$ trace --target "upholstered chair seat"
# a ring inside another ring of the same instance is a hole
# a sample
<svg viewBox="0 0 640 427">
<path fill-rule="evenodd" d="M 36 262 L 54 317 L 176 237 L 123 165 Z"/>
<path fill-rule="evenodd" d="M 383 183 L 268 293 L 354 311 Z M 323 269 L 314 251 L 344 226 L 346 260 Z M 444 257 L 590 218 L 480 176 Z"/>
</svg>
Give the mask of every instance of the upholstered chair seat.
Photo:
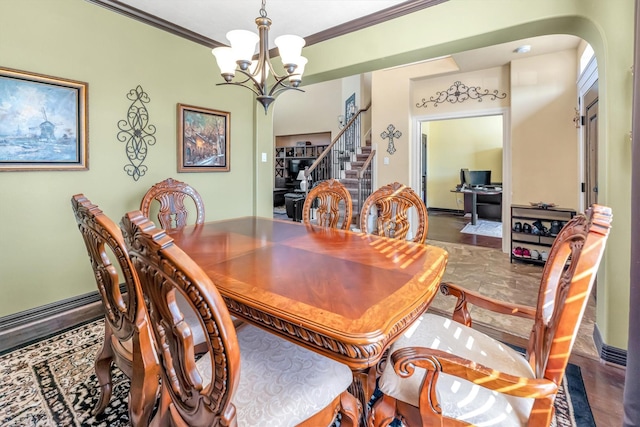
<svg viewBox="0 0 640 427">
<path fill-rule="evenodd" d="M 258 427 L 283 426 L 317 427 L 330 425 L 340 412 L 343 427 L 356 427 L 362 411 L 357 400 L 348 390 L 354 378 L 349 367 L 249 324 L 238 326 L 234 324 L 223 298 L 212 279 L 160 229 L 138 211 L 126 214 L 121 223 L 130 257 L 140 280 L 142 291 L 150 306 L 151 327 L 158 344 L 157 348 L 160 361 L 160 397 L 151 425 L 155 427 L 166 426 L 254 426 Z M 194 326 L 201 329 L 208 339 L 197 349 Z M 193 316 L 197 322 L 187 321 Z"/>
<path fill-rule="evenodd" d="M 554 404 L 595 278 L 608 236 L 612 218 L 611 209 L 605 206 L 594 205 L 585 212 L 572 218 L 555 238 L 541 276 L 537 305 L 533 307 L 495 299 L 453 283 L 444 282 L 439 286 L 443 294 L 457 299 L 452 318 L 427 313 L 391 345 L 388 360 L 384 361 L 378 384 L 382 395 L 375 401 L 368 416 L 369 427 L 386 427 L 396 418 L 409 427 L 446 426 L 526 426 L 545 427 L 552 424 L 555 410 Z M 468 304 L 498 313 L 532 320 L 532 327 L 525 354 L 521 354 L 473 327 Z"/>
<path fill-rule="evenodd" d="M 345 365 L 334 361 L 251 325 L 246 324 L 237 329 L 241 363 L 239 387 L 232 400 L 236 408 L 238 426 L 286 427 L 298 425 L 331 404 L 333 400 L 349 387 L 352 381 L 352 371 Z M 207 382 L 211 380 L 211 364 L 208 353 L 197 362 L 198 369 Z"/>
<path fill-rule="evenodd" d="M 445 317 L 427 313 L 420 318 L 390 349 L 390 355 L 397 349 L 412 346 L 416 346 L 440 350 L 475 362 L 503 373 L 525 378 L 534 378 L 534 372 L 522 354 L 502 343 L 478 331 Z M 444 417 L 462 420 L 474 425 L 493 426 L 526 426 L 533 403 L 533 399 L 516 397 L 494 391 L 460 378 L 442 372 L 436 384 L 436 391 Z M 420 385 L 425 375 L 425 369 L 417 368 L 413 375 L 405 378 L 395 374 L 392 363 L 386 363 L 379 381 L 379 388 L 384 394 L 417 407 L 419 406 Z"/>
</svg>

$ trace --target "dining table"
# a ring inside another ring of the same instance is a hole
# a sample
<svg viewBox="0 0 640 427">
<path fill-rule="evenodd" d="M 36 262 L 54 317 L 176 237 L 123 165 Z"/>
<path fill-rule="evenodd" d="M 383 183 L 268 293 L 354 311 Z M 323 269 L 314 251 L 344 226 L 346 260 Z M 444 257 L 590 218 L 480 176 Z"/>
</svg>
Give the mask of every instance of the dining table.
<svg viewBox="0 0 640 427">
<path fill-rule="evenodd" d="M 365 412 L 374 387 L 368 372 L 383 358 L 386 349 L 426 311 L 437 292 L 447 263 L 448 253 L 439 247 L 367 234 L 263 217 L 247 216 L 166 230 L 175 243 L 207 273 L 224 299 L 230 314 L 316 352 L 348 365 L 354 374 L 354 380 L 350 390 L 361 403 Z"/>
</svg>

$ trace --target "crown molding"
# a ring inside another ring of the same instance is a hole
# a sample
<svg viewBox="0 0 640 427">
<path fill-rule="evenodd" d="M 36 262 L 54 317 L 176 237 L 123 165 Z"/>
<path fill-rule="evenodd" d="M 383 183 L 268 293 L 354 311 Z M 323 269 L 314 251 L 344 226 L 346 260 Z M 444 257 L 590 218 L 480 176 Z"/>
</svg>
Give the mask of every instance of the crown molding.
<svg viewBox="0 0 640 427">
<path fill-rule="evenodd" d="M 308 36 L 305 39 L 307 46 L 315 44 L 378 24 L 448 1 L 449 0 L 411 0 L 363 17 Z M 168 32 L 199 44 L 212 48 L 226 45 L 225 44 L 209 38 L 128 5 L 117 0 L 85 0 L 91 3 Z"/>
</svg>

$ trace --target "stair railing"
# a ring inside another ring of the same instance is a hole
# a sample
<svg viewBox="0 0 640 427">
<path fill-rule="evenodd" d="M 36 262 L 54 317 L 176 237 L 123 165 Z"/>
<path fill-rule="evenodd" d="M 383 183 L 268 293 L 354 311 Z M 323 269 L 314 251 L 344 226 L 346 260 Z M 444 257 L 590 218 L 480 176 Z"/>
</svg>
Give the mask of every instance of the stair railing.
<svg viewBox="0 0 640 427">
<path fill-rule="evenodd" d="M 369 155 L 363 165 L 359 170 L 357 174 L 358 180 L 358 193 L 357 200 L 358 212 L 354 213 L 358 221 L 356 224 L 359 224 L 359 218 L 364 202 L 369 195 L 373 192 L 372 183 L 373 169 L 373 165 L 372 161 L 377 151 L 372 149 Z"/>
<path fill-rule="evenodd" d="M 325 180 L 330 178 L 341 179 L 340 172 L 346 163 L 352 161 L 353 156 L 362 145 L 361 130 L 361 122 L 363 114 L 367 112 L 371 106 L 371 102 L 366 107 L 361 109 L 354 115 L 326 148 L 316 159 L 311 166 L 305 168 L 304 173 L 307 180 L 312 177 L 314 182 Z M 318 173 L 317 168 L 322 165 L 327 166 L 322 173 Z M 347 147 L 353 148 L 346 160 L 346 151 Z M 341 152 L 344 159 L 339 159 Z"/>
</svg>

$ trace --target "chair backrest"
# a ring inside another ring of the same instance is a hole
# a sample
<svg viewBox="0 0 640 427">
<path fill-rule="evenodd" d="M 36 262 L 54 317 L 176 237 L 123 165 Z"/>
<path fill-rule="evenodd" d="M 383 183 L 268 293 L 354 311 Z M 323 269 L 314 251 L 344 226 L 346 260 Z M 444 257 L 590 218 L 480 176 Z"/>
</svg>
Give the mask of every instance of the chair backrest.
<svg viewBox="0 0 640 427">
<path fill-rule="evenodd" d="M 72 207 L 78 227 L 86 246 L 105 311 L 105 319 L 116 337 L 121 341 L 125 341 L 133 337 L 136 330 L 136 322 L 139 318 L 148 316 L 144 307 L 139 280 L 129 259 L 120 228 L 95 205 L 90 202 L 83 194 L 73 195 L 71 201 Z M 121 292 L 118 270 L 112 263 L 110 252 L 117 261 L 124 280 L 124 292 Z"/>
<path fill-rule="evenodd" d="M 340 228 L 348 231 L 352 221 L 352 199 L 348 190 L 338 180 L 332 179 L 321 182 L 309 191 L 304 203 L 302 217 L 303 224 L 311 224 L 311 210 L 314 206 L 314 201 L 318 200 L 316 213 L 317 219 L 317 224 L 323 227 L 330 228 Z M 341 216 L 341 211 L 343 220 L 341 226 L 339 223 Z"/>
<path fill-rule="evenodd" d="M 184 201 L 186 197 L 190 197 L 194 202 L 196 210 L 196 224 L 202 224 L 205 220 L 205 213 L 204 204 L 201 197 L 197 191 L 189 185 L 183 182 L 168 177 L 167 179 L 152 186 L 145 194 L 141 202 L 140 209 L 145 216 L 149 217 L 152 202 L 155 200 L 159 202 L 160 206 L 158 214 L 158 219 L 162 228 L 167 229 L 182 227 L 187 225 L 188 210 L 185 206 Z"/>
<path fill-rule="evenodd" d="M 236 411 L 231 399 L 237 389 L 240 372 L 240 351 L 234 326 L 231 317 L 221 296 L 208 276 L 192 259 L 173 243 L 173 239 L 138 211 L 126 213 L 121 223 L 122 229 L 131 260 L 139 276 L 143 291 L 149 302 L 153 330 L 160 349 L 162 369 L 162 393 L 157 415 L 161 425 L 234 425 Z M 196 356 L 192 331 L 176 301 L 181 293 L 188 305 L 184 308 L 191 309 L 207 336 L 206 344 L 211 378 L 207 378 L 196 366 Z"/>
<path fill-rule="evenodd" d="M 534 325 L 532 329 L 527 351 L 530 365 L 538 378 L 545 378 L 560 384 L 588 301 L 609 232 L 612 216 L 610 207 L 594 205 L 584 213 L 575 217 L 566 224 L 555 239 L 543 270 Z"/>
<path fill-rule="evenodd" d="M 360 227 L 363 232 L 398 239 L 405 239 L 410 228 L 409 215 L 410 209 L 414 207 L 418 218 L 416 233 L 412 241 L 422 243 L 426 240 L 428 229 L 428 218 L 426 206 L 420 198 L 411 188 L 397 182 L 384 186 L 375 191 L 364 201 L 360 216 Z M 369 215 L 373 207 L 376 218 L 375 228 L 370 230 L 368 226 Z"/>
</svg>

